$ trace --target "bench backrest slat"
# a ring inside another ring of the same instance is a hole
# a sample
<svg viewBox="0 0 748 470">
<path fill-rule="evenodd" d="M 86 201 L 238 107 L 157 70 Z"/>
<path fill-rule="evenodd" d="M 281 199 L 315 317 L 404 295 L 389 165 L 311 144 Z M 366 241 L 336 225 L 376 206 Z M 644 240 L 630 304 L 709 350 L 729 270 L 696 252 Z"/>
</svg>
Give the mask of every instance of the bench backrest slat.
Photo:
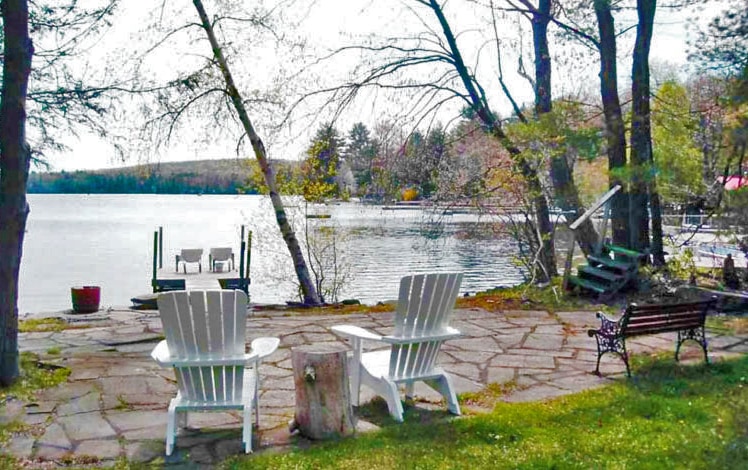
<svg viewBox="0 0 748 470">
<path fill-rule="evenodd" d="M 621 335 L 626 336 L 631 336 L 689 329 L 703 326 L 708 310 L 713 307 L 715 300 L 695 302 L 665 305 L 641 305 L 632 304 L 626 309 L 621 325 Z"/>
</svg>

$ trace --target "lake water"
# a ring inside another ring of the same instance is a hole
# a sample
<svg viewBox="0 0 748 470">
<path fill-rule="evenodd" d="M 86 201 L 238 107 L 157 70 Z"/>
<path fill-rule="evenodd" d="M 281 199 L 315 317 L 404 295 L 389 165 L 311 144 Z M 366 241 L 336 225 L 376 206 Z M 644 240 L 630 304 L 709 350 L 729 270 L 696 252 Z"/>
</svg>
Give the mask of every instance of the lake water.
<svg viewBox="0 0 748 470">
<path fill-rule="evenodd" d="M 153 233 L 160 225 L 164 231 L 164 270 L 173 270 L 175 254 L 182 248 L 204 248 L 203 267 L 207 269 L 207 254 L 210 247 L 232 246 L 238 258 L 241 224 L 253 232 L 250 294 L 252 302 L 271 303 L 298 300 L 290 260 L 280 237 L 268 198 L 261 196 L 130 195 L 52 195 L 32 194 L 28 196 L 31 209 L 26 234 L 20 279 L 19 312 L 55 311 L 71 308 L 70 287 L 80 285 L 100 285 L 102 306 L 129 306 L 131 297 L 150 292 Z M 349 265 L 352 276 L 339 298 L 357 298 L 366 303 L 396 298 L 400 276 L 416 273 L 461 271 L 466 273 L 461 292 L 474 292 L 497 286 L 515 285 L 523 280 L 522 272 L 510 261 L 515 251 L 513 242 L 484 235 L 489 223 L 469 215 L 448 215 L 441 218 L 439 224 L 428 223 L 432 218 L 420 210 L 385 210 L 381 207 L 348 203 L 326 206 L 308 207 L 296 200 L 290 200 L 289 211 L 298 227 L 306 223 L 331 226 L 347 235 L 339 250 L 344 265 Z M 330 214 L 330 219 L 305 219 L 303 211 Z"/>
</svg>

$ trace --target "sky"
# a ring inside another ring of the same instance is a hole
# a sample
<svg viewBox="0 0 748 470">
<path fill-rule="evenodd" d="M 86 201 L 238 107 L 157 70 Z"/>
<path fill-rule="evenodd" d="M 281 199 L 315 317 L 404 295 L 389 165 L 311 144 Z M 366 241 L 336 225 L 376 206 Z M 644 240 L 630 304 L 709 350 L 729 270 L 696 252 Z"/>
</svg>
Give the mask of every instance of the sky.
<svg viewBox="0 0 748 470">
<path fill-rule="evenodd" d="M 423 30 L 412 10 L 403 7 L 407 2 L 394 0 L 321 0 L 311 1 L 297 0 L 291 19 L 300 23 L 293 33 L 306 39 L 310 45 L 307 51 L 322 54 L 340 45 L 358 41 L 370 34 L 403 35 Z M 211 138 L 211 129 L 201 128 L 205 125 L 196 120 L 193 137 L 187 124 L 185 135 L 174 139 L 165 150 L 156 155 L 146 152 L 132 151 L 125 161 L 118 157 L 111 145 L 97 137 L 84 133 L 78 137 L 70 136 L 64 140 L 69 150 L 47 155 L 51 171 L 110 168 L 141 163 L 237 157 L 234 138 L 215 131 L 215 138 Z M 155 35 L 148 25 L 153 21 L 153 11 L 143 10 L 141 2 L 125 2 L 124 10 L 118 13 L 112 27 L 90 51 L 92 55 L 84 60 L 87 67 L 93 62 L 112 64 L 122 52 L 153 44 Z M 682 72 L 687 66 L 688 19 L 695 11 L 675 12 L 660 9 L 657 14 L 651 54 L 651 63 L 668 64 Z M 598 64 L 590 54 L 587 58 L 578 58 L 564 68 L 554 69 L 554 93 L 559 94 L 579 91 L 583 89 L 597 91 Z M 317 113 L 316 120 L 295 119 L 292 130 L 266 142 L 271 158 L 301 158 L 311 135 L 325 116 Z M 377 102 L 364 100 L 353 105 L 340 119 L 338 128 L 345 130 L 354 122 L 361 121 L 372 127 L 376 119 L 396 114 L 402 107 L 400 102 L 378 95 Z M 254 59 L 246 69 L 236 67 L 237 82 L 247 76 L 269 81 L 273 79 L 273 73 L 285 66 L 287 74 L 293 72 L 293 63 L 280 62 L 274 47 L 250 47 Z M 451 0 L 446 11 L 454 23 L 455 31 L 464 31 L 457 39 L 464 50 L 479 49 L 486 39 L 474 31 L 483 26 L 471 8 L 454 8 L 457 0 Z M 150 67 L 155 76 L 166 76 L 193 59 L 200 60 L 199 54 L 210 52 L 204 42 L 195 42 L 190 49 L 175 54 L 173 48 L 154 53 L 144 67 Z M 504 75 L 520 101 L 528 102 L 533 98 L 530 86 L 514 72 L 516 62 L 511 57 L 518 26 L 511 21 L 500 25 L 506 36 L 508 54 L 504 61 Z M 309 89 L 343 80 L 359 62 L 359 58 L 348 58 L 325 62 L 302 85 Z M 198 19 L 191 3 L 185 0 L 170 0 L 165 3 L 174 10 L 164 15 L 177 21 Z M 619 63 L 620 85 L 622 92 L 627 85 L 631 65 L 624 57 L 630 57 L 632 39 L 618 44 L 622 59 Z M 493 90 L 494 107 L 502 112 L 508 112 L 508 102 L 498 95 L 498 90 Z M 719 10 L 697 13 L 703 21 L 717 14 Z M 490 81 L 496 72 L 488 67 L 484 72 Z M 237 122 L 227 122 L 225 126 L 233 126 L 239 131 Z M 444 111 L 451 116 L 457 112 L 454 108 Z M 210 10 L 212 2 L 206 1 L 206 8 Z M 247 82 L 246 87 L 262 85 Z M 530 30 L 525 21 L 525 34 Z M 526 56 L 531 50 L 525 45 Z M 492 63 L 482 56 L 482 62 Z M 183 19 L 176 18 L 181 12 Z"/>
</svg>

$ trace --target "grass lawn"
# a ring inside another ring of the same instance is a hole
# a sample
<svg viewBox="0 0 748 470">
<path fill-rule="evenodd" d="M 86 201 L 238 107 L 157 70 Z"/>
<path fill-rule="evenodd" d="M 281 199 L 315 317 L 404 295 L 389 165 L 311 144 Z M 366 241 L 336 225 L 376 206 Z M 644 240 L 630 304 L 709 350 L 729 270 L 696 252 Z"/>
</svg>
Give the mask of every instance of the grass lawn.
<svg viewBox="0 0 748 470">
<path fill-rule="evenodd" d="M 497 402 L 491 413 L 453 419 L 442 412 L 426 412 L 407 409 L 404 425 L 388 423 L 379 431 L 284 454 L 267 454 L 237 457 L 223 463 L 225 468 L 237 469 L 262 468 L 282 469 L 351 468 L 379 469 L 404 468 L 464 468 L 468 469 L 497 468 L 624 468 L 639 469 L 684 468 L 729 469 L 748 468 L 748 357 L 711 365 L 680 366 L 664 355 L 657 358 L 634 357 L 634 377 L 604 388 L 577 394 L 542 403 L 512 404 Z M 460 398 L 482 401 L 480 396 Z"/>
</svg>

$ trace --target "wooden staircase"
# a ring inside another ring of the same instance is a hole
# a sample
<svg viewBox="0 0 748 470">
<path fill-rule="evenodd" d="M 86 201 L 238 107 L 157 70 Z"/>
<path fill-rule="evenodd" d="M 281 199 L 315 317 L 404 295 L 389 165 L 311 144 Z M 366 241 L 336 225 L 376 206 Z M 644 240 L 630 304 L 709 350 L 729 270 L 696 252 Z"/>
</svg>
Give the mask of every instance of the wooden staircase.
<svg viewBox="0 0 748 470">
<path fill-rule="evenodd" d="M 578 228 L 598 210 L 604 207 L 604 215 L 602 220 L 601 237 L 605 236 L 610 213 L 610 200 L 622 187 L 617 184 L 601 197 L 580 217 L 569 225 L 574 237 L 571 243 L 565 264 L 563 285 L 568 290 L 575 290 L 594 293 L 603 298 L 611 296 L 626 286 L 632 281 L 636 280 L 639 266 L 648 254 L 635 251 L 600 241 L 594 249 L 594 254 L 586 257 L 588 264 L 579 266 L 577 270 L 577 275 L 571 275 L 571 269 Z"/>
<path fill-rule="evenodd" d="M 605 244 L 599 254 L 588 256 L 586 265 L 577 266 L 577 275 L 569 275 L 567 279 L 567 288 L 595 293 L 600 297 L 608 297 L 616 293 L 637 278 L 638 268 L 642 260 L 646 257 L 646 253 L 638 252 L 614 245 Z"/>
</svg>

